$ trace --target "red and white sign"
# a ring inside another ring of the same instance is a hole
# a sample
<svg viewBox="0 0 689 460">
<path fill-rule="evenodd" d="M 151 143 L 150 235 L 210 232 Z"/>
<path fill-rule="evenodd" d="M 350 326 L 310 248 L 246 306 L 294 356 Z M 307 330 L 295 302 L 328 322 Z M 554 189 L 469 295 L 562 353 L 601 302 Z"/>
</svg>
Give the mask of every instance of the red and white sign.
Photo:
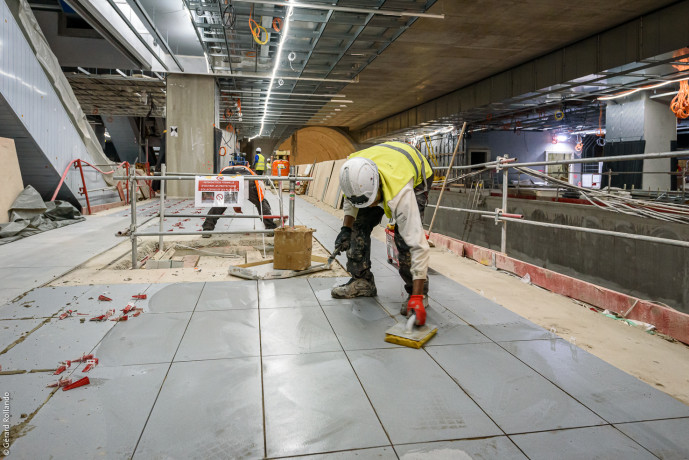
<svg viewBox="0 0 689 460">
<path fill-rule="evenodd" d="M 196 176 L 195 185 L 195 203 L 196 207 L 218 207 L 241 206 L 244 200 L 244 183 L 243 176 L 239 175 L 233 176 L 220 176 Z"/>
</svg>

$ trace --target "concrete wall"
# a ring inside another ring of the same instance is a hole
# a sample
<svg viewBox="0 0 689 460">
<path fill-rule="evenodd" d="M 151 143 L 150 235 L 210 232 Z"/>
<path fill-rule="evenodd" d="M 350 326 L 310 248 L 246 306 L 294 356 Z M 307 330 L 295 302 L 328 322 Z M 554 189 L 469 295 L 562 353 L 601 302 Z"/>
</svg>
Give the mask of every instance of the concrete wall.
<svg viewBox="0 0 689 460">
<path fill-rule="evenodd" d="M 649 98 L 648 92 L 644 94 L 646 98 L 644 113 L 644 129 L 646 144 L 644 153 L 654 153 L 671 151 L 671 142 L 677 140 L 677 119 L 674 113 L 669 109 L 668 105 Z M 643 179 L 643 188 L 647 190 L 670 190 L 672 179 L 670 175 L 662 174 L 644 174 Z M 643 172 L 667 172 L 671 170 L 671 159 L 644 160 Z"/>
<path fill-rule="evenodd" d="M 689 249 L 634 240 L 573 231 L 536 227 L 516 223 L 508 224 L 507 255 L 545 268 L 645 299 L 662 302 L 689 314 Z M 588 206 L 518 199 L 509 199 L 508 212 L 524 214 L 525 219 L 574 226 L 580 226 L 689 241 L 689 226 L 618 214 Z M 433 229 L 442 234 L 492 249 L 500 250 L 500 226 L 496 226 L 493 220 L 459 212 L 440 210 Z M 467 204 L 467 194 L 460 192 L 445 192 L 442 206 L 465 208 Z M 500 197 L 487 197 L 477 208 L 492 211 L 501 206 Z M 427 208 L 425 223 L 429 224 L 434 208 Z M 435 204 L 439 192 L 432 191 L 429 202 Z"/>
<path fill-rule="evenodd" d="M 671 151 L 671 142 L 677 140 L 677 124 L 676 117 L 667 104 L 658 102 L 650 98 L 649 93 L 643 92 L 623 98 L 609 101 L 606 110 L 606 141 L 612 142 L 646 140 L 645 153 L 654 153 Z M 664 174 L 645 174 L 643 178 L 642 187 L 646 190 L 670 190 L 671 176 Z M 670 172 L 671 160 L 667 159 L 644 160 L 643 172 Z"/>
<path fill-rule="evenodd" d="M 177 172 L 192 172 L 202 174 L 213 174 L 215 103 L 215 84 L 214 77 L 208 76 L 177 74 L 169 74 L 167 78 L 167 91 L 166 95 L 167 113 L 166 161 L 168 171 Z M 193 181 L 169 181 L 168 186 L 168 193 L 172 196 L 189 197 L 193 196 Z M 171 136 L 170 126 L 176 126 L 178 131 L 178 137 Z"/>
</svg>

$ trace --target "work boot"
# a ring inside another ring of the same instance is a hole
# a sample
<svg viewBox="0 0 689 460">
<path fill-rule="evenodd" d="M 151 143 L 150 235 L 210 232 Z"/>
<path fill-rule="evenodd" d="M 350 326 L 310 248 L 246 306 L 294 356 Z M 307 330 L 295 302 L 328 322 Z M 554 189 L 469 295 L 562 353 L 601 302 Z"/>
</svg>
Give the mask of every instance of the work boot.
<svg viewBox="0 0 689 460">
<path fill-rule="evenodd" d="M 410 299 L 411 295 L 410 295 L 405 302 L 404 301 L 401 307 L 400 312 L 401 315 L 406 317 L 407 315 L 407 311 L 408 303 Z M 423 299 L 423 305 L 426 310 L 430 309 L 429 308 L 428 296 L 424 294 Z"/>
<path fill-rule="evenodd" d="M 343 285 L 333 288 L 331 292 L 331 297 L 339 299 L 347 299 L 359 297 L 373 297 L 377 295 L 377 290 L 375 284 L 371 281 L 359 278 L 359 279 L 352 278 L 349 282 Z"/>
</svg>

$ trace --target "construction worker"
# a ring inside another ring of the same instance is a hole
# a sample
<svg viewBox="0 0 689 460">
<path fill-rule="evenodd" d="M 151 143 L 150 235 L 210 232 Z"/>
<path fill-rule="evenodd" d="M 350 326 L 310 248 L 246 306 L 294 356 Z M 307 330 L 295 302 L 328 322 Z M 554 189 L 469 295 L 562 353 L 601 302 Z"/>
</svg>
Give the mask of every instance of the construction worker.
<svg viewBox="0 0 689 460">
<path fill-rule="evenodd" d="M 262 155 L 260 147 L 256 148 L 256 153 L 254 158 L 253 169 L 257 175 L 263 175 L 266 167 L 266 161 L 264 156 Z"/>
<path fill-rule="evenodd" d="M 425 323 L 428 291 L 427 270 L 429 258 L 429 247 L 422 224 L 428 193 L 433 181 L 433 172 L 430 165 L 420 152 L 410 145 L 399 142 L 386 142 L 350 155 L 340 171 L 340 185 L 345 196 L 344 207 L 345 214 L 343 225 L 335 243 L 336 249 L 347 252 L 347 270 L 352 277 L 347 284 L 333 288 L 331 295 L 335 298 L 351 298 L 377 295 L 374 277 L 371 271 L 370 248 L 371 244 L 370 235 L 375 226 L 380 223 L 383 215 L 395 219 L 395 243 L 399 252 L 399 270 L 409 297 L 401 309 L 401 315 L 408 316 L 416 312 L 416 324 L 420 326 Z"/>
<path fill-rule="evenodd" d="M 249 181 L 249 200 L 256 208 L 259 215 L 272 215 L 272 213 L 270 205 L 264 196 L 262 188 L 258 181 Z M 233 175 L 256 175 L 253 171 L 246 166 L 236 165 L 224 167 L 220 174 Z M 218 218 L 207 217 L 202 226 L 202 231 L 213 231 L 217 223 Z M 213 207 L 208 211 L 208 216 L 217 215 L 222 215 L 228 207 Z M 264 218 L 263 221 L 265 229 L 276 229 L 277 225 L 272 218 Z M 211 234 L 203 234 L 202 238 L 210 238 Z"/>
</svg>

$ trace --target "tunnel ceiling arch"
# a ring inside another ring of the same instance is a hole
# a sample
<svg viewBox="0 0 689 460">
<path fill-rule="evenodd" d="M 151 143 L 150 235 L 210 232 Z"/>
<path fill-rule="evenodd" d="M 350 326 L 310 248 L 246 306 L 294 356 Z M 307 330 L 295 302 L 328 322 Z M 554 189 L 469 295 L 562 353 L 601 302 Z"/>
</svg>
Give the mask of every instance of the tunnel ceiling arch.
<svg viewBox="0 0 689 460">
<path fill-rule="evenodd" d="M 278 148 L 280 150 L 288 150 L 292 153 L 291 160 L 293 164 L 309 164 L 315 161 L 335 160 L 345 158 L 350 154 L 357 150 L 357 146 L 348 135 L 337 129 L 322 127 L 307 127 L 297 131 L 286 140 L 282 142 Z"/>
</svg>

